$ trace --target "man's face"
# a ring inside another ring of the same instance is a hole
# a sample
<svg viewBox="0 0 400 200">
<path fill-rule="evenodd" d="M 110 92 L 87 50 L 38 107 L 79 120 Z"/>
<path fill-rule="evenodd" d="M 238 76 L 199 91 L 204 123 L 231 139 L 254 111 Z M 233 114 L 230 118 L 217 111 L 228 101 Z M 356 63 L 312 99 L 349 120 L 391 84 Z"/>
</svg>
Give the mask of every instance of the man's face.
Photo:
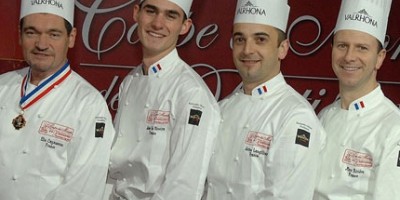
<svg viewBox="0 0 400 200">
<path fill-rule="evenodd" d="M 68 35 L 63 18 L 52 14 L 32 14 L 24 17 L 22 27 L 20 29 L 20 45 L 22 46 L 24 58 L 31 67 L 33 73 L 38 73 L 42 76 L 46 77 L 54 73 L 64 65 L 67 59 L 68 48 L 73 48 L 75 40 L 76 29 L 73 29 L 70 35 Z"/>
<path fill-rule="evenodd" d="M 383 49 L 378 52 L 378 46 L 379 44 L 376 38 L 366 33 L 353 30 L 340 30 L 335 34 L 332 49 L 332 68 L 339 80 L 341 90 L 350 91 L 356 91 L 363 95 L 373 90 L 377 86 L 376 76 L 378 70 L 381 66 L 387 52 Z"/>
<path fill-rule="evenodd" d="M 175 48 L 179 35 L 186 34 L 190 28 L 191 24 L 192 24 L 190 19 L 184 21 L 184 12 L 179 6 L 167 0 L 145 0 L 142 4 L 140 9 L 139 5 L 135 5 L 134 10 L 134 18 L 138 25 L 138 35 L 144 48 L 143 52 L 145 56 L 157 56 L 161 57 L 166 55 Z"/>
<path fill-rule="evenodd" d="M 282 43 L 278 44 L 278 30 L 270 26 L 258 24 L 239 23 L 234 25 L 233 32 L 233 61 L 241 76 L 244 84 L 252 84 L 256 86 L 271 79 L 280 72 L 280 60 L 284 59 L 288 50 L 288 43 L 286 39 Z"/>
</svg>

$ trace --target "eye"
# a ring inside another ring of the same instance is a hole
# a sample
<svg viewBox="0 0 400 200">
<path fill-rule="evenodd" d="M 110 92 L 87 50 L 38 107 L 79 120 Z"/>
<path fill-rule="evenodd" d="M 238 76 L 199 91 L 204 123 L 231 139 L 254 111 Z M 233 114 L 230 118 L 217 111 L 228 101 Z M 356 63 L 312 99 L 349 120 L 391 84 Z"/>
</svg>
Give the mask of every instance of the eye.
<svg viewBox="0 0 400 200">
<path fill-rule="evenodd" d="M 144 9 L 147 14 L 155 14 L 156 13 L 155 9 L 149 8 L 147 7 Z"/>
<path fill-rule="evenodd" d="M 24 35 L 29 36 L 27 37 L 32 37 L 36 35 L 36 32 L 32 30 L 26 30 L 25 32 L 24 30 Z"/>
<path fill-rule="evenodd" d="M 342 43 L 339 43 L 335 46 L 339 49 L 346 49 L 347 47 L 348 46 Z"/>
<path fill-rule="evenodd" d="M 240 36 L 236 36 L 233 38 L 233 42 L 236 44 L 241 44 L 245 42 L 245 41 L 244 37 Z"/>
<path fill-rule="evenodd" d="M 357 48 L 362 51 L 367 51 L 368 49 L 368 47 L 366 46 L 362 46 L 362 45 Z"/>
<path fill-rule="evenodd" d="M 52 32 L 49 34 L 50 38 L 55 39 L 57 39 L 61 37 L 61 34 L 57 32 Z"/>
<path fill-rule="evenodd" d="M 257 43 L 261 44 L 264 43 L 265 43 L 269 40 L 265 37 L 257 37 L 256 39 Z"/>
<path fill-rule="evenodd" d="M 173 13 L 169 13 L 168 12 L 167 17 L 169 20 L 174 20 L 178 18 L 177 14 Z"/>
</svg>

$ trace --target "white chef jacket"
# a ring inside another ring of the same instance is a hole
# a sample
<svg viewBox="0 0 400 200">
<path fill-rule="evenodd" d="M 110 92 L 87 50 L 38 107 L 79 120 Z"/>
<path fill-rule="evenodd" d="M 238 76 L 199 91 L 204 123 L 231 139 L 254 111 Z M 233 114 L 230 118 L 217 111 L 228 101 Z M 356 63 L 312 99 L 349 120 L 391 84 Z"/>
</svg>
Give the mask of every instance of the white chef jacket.
<svg viewBox="0 0 400 200">
<path fill-rule="evenodd" d="M 133 70 L 124 80 L 120 87 L 120 94 L 119 107 L 115 121 L 118 137 L 112 149 L 110 169 L 110 178 L 117 180 L 113 189 L 112 199 L 147 200 L 193 200 L 200 199 L 203 191 L 206 174 L 220 121 L 220 116 L 218 104 L 206 85 L 198 74 L 184 62 L 180 59 L 176 49 L 149 68 L 149 75 L 143 75 L 142 65 Z"/>
<path fill-rule="evenodd" d="M 399 188 L 400 180 L 400 115 L 399 109 L 388 99 L 384 95 L 379 85 L 375 90 L 351 103 L 348 110 L 341 109 L 341 100 L 337 101 L 322 110 L 320 114 L 321 121 L 327 133 L 327 145 L 323 155 L 320 179 L 314 198 L 316 200 L 332 199 L 337 200 L 389 200 L 400 199 L 400 192 Z"/>
<path fill-rule="evenodd" d="M 322 142 L 324 132 L 314 111 L 307 101 L 285 82 L 281 73 L 272 79 L 260 85 L 253 90 L 251 95 L 246 95 L 241 91 L 235 92 L 229 97 L 220 102 L 223 123 L 222 121 L 215 149 L 209 166 L 207 200 L 284 200 L 311 200 L 316 180 L 316 174 Z"/>
<path fill-rule="evenodd" d="M 21 98 L 20 92 L 23 77 L 28 73 L 28 68 L 0 75 L 0 200 L 99 200 L 103 195 L 111 145 L 114 135 L 114 131 L 111 117 L 104 99 L 97 90 L 76 73 L 72 71 L 65 81 L 58 85 L 49 93 L 26 110 L 23 114 L 27 125 L 18 131 L 13 127 L 12 120 L 20 114 L 19 102 Z M 95 126 L 105 128 L 102 136 Z"/>
</svg>

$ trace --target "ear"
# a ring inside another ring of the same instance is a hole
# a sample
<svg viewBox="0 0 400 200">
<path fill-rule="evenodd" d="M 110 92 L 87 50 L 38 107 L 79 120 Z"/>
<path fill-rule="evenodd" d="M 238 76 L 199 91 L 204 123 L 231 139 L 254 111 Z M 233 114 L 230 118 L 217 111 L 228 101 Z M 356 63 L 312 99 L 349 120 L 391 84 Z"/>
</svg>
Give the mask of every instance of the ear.
<svg viewBox="0 0 400 200">
<path fill-rule="evenodd" d="M 285 39 L 285 40 L 281 42 L 278 48 L 278 58 L 279 60 L 283 60 L 286 56 L 288 52 L 289 47 L 289 43 L 288 39 Z"/>
<path fill-rule="evenodd" d="M 183 35 L 187 33 L 190 29 L 192 25 L 192 21 L 189 17 L 189 19 L 186 19 L 183 23 L 180 33 L 180 35 Z"/>
<path fill-rule="evenodd" d="M 76 27 L 75 29 L 74 27 L 71 31 L 70 35 L 67 37 L 69 37 L 69 41 L 68 46 L 69 48 L 73 48 L 75 43 L 77 31 Z"/>
<path fill-rule="evenodd" d="M 134 4 L 133 13 L 133 18 L 136 23 L 138 21 L 138 17 L 140 9 L 140 7 L 137 3 L 135 6 Z"/>
<path fill-rule="evenodd" d="M 386 49 L 383 49 L 379 52 L 378 53 L 377 60 L 375 68 L 376 71 L 378 71 L 381 67 L 386 56 Z"/>
</svg>

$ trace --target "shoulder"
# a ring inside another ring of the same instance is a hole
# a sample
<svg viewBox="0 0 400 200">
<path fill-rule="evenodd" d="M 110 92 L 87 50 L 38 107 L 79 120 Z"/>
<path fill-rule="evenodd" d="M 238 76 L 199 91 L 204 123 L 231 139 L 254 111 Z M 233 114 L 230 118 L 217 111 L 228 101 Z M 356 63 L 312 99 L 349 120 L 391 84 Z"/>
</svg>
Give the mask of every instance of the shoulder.
<svg viewBox="0 0 400 200">
<path fill-rule="evenodd" d="M 84 100 L 90 103 L 96 103 L 105 104 L 105 101 L 103 97 L 100 93 L 95 87 L 82 77 L 80 75 L 73 71 L 71 75 L 71 78 L 69 82 L 67 82 L 68 86 L 67 87 L 76 97 L 77 99 Z"/>
<path fill-rule="evenodd" d="M 2 86 L 12 84 L 20 84 L 20 82 L 19 81 L 23 79 L 26 74 L 28 73 L 29 69 L 28 67 L 8 72 L 4 73 L 5 74 L 0 74 L 0 85 Z"/>
</svg>

